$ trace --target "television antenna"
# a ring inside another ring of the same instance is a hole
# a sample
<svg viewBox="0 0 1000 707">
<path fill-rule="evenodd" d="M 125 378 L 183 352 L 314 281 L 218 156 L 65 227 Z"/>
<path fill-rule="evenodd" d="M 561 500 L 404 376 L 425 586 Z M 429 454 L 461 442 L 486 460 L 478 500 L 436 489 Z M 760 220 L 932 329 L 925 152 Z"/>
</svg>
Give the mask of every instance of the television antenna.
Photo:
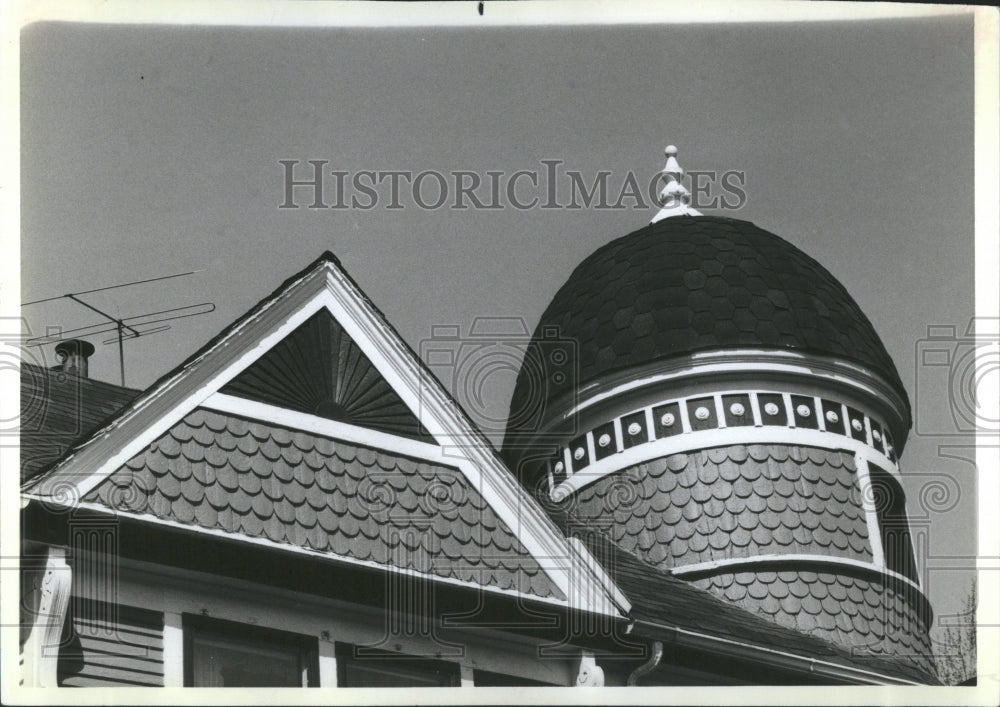
<svg viewBox="0 0 1000 707">
<path fill-rule="evenodd" d="M 105 345 L 118 343 L 121 383 L 125 387 L 124 341 L 169 330 L 171 325 L 151 326 L 165 322 L 207 314 L 215 311 L 215 303 L 208 302 L 142 313 L 125 317 L 116 317 L 83 300 L 81 296 L 99 292 L 192 275 L 203 270 L 196 270 L 134 281 L 50 297 L 22 303 L 22 307 L 63 299 L 68 299 L 81 305 L 108 320 L 97 324 L 60 331 L 54 334 L 30 338 L 26 342 L 26 346 L 36 347 L 42 345 L 114 332 L 116 336 L 103 341 Z"/>
</svg>

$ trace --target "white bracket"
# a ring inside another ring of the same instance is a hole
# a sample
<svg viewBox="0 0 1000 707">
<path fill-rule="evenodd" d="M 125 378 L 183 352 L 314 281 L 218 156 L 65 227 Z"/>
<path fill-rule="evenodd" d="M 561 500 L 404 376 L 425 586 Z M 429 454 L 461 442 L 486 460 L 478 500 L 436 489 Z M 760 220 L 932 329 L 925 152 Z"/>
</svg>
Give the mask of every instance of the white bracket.
<svg viewBox="0 0 1000 707">
<path fill-rule="evenodd" d="M 39 585 L 36 589 L 39 593 L 38 608 L 32 622 L 31 632 L 23 648 L 24 670 L 24 685 L 32 687 L 57 687 L 57 668 L 62 632 L 71 593 L 72 571 L 66 560 L 65 548 L 49 548 L 46 564 Z"/>
<path fill-rule="evenodd" d="M 604 672 L 602 668 L 597 665 L 593 653 L 585 650 L 581 655 L 576 683 L 577 687 L 604 687 Z"/>
</svg>

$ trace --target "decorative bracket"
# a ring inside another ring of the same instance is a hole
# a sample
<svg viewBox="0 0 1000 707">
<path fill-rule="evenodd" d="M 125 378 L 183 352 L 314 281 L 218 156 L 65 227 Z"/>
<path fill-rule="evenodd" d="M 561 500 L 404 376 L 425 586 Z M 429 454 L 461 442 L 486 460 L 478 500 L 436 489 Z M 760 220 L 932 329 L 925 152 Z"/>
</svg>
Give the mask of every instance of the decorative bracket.
<svg viewBox="0 0 1000 707">
<path fill-rule="evenodd" d="M 581 655 L 576 683 L 577 687 L 604 687 L 604 672 L 602 668 L 597 665 L 594 655 L 588 651 L 584 651 Z"/>
<path fill-rule="evenodd" d="M 66 552 L 64 548 L 53 547 L 48 549 L 48 556 L 39 585 L 35 591 L 39 592 L 39 598 L 29 637 L 23 646 L 24 672 L 24 685 L 34 687 L 57 687 L 57 668 L 62 632 L 71 593 L 72 571 L 66 560 Z"/>
</svg>

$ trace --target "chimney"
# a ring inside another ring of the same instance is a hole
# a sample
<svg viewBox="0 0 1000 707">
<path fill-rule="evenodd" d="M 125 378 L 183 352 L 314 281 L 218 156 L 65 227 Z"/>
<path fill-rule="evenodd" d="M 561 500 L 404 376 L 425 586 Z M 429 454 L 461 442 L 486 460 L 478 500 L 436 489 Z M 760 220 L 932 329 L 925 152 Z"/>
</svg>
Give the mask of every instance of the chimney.
<svg viewBox="0 0 1000 707">
<path fill-rule="evenodd" d="M 55 347 L 56 355 L 60 362 L 55 368 L 64 372 L 74 374 L 82 378 L 88 378 L 88 360 L 95 350 L 94 346 L 89 342 L 78 339 L 73 339 L 60 342 Z"/>
</svg>

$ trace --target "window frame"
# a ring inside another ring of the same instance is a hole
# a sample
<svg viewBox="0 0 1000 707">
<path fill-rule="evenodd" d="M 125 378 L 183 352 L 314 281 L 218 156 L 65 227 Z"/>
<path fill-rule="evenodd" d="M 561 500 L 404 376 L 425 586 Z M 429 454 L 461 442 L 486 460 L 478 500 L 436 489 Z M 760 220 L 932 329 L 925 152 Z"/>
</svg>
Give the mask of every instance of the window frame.
<svg viewBox="0 0 1000 707">
<path fill-rule="evenodd" d="M 867 464 L 868 483 L 872 486 L 873 510 L 879 535 L 878 540 L 881 546 L 883 567 L 919 585 L 920 577 L 906 503 L 905 492 L 899 480 L 888 470 L 868 459 Z M 888 496 L 888 503 L 879 504 L 877 490 L 880 486 Z"/>
<path fill-rule="evenodd" d="M 352 664 L 364 661 L 364 658 L 359 658 L 353 654 L 356 648 L 362 648 L 374 658 L 385 659 L 381 664 L 390 667 L 395 666 L 401 669 L 400 672 L 435 672 L 449 684 L 436 685 L 439 687 L 461 687 L 461 667 L 459 663 L 435 658 L 420 656 L 356 645 L 348 642 L 336 641 L 335 651 L 337 670 L 337 685 L 343 687 L 370 687 L 348 685 L 348 674 Z M 372 667 L 378 666 L 381 661 L 372 660 Z M 420 685 L 414 687 L 436 687 L 431 685 Z"/>
<path fill-rule="evenodd" d="M 305 683 L 297 687 L 319 687 L 319 652 L 318 639 L 312 636 L 216 618 L 190 614 L 182 614 L 184 687 L 193 687 L 195 662 L 194 645 L 197 638 L 202 637 L 212 639 L 235 640 L 266 644 L 271 647 L 289 650 L 297 655 L 300 674 L 305 675 Z"/>
</svg>

